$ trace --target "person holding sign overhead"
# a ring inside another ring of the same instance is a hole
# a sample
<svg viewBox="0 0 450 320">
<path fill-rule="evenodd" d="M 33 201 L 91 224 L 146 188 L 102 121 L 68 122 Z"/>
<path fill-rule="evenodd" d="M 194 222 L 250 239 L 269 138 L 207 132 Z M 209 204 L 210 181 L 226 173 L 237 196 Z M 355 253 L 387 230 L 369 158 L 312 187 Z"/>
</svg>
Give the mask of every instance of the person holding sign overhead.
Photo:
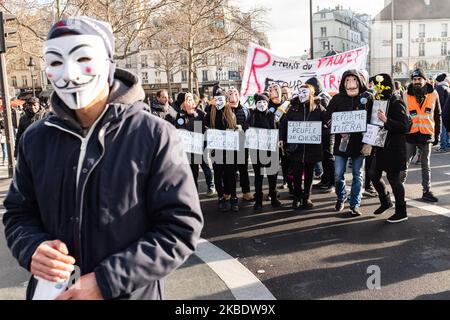
<svg viewBox="0 0 450 320">
<path fill-rule="evenodd" d="M 213 149 L 211 153 L 211 159 L 213 164 L 214 174 L 214 179 L 218 196 L 219 211 L 226 212 L 231 209 L 236 212 L 239 210 L 238 204 L 238 200 L 236 196 L 236 185 L 234 157 L 233 155 L 231 163 L 226 163 L 226 151 L 222 149 Z M 206 129 L 213 129 L 225 131 L 228 130 L 235 130 L 237 126 L 236 121 L 236 117 L 232 110 L 230 105 L 226 101 L 226 90 L 218 86 L 215 86 L 213 90 L 214 101 L 214 105 L 211 109 L 210 113 L 206 114 L 205 123 Z M 229 195 L 229 199 L 224 196 Z"/>
<path fill-rule="evenodd" d="M 180 92 L 177 97 L 176 104 L 179 108 L 180 111 L 176 114 L 175 127 L 178 129 L 183 129 L 192 132 L 200 133 L 204 133 L 205 131 L 203 124 L 204 119 L 206 114 L 199 108 L 196 108 L 192 93 L 188 93 Z M 194 177 L 195 183 L 198 190 L 198 184 L 199 166 L 202 162 L 202 155 L 196 155 L 192 153 L 188 154 L 190 162 L 190 166 Z"/>
<path fill-rule="evenodd" d="M 344 175 L 346 170 L 348 159 L 352 158 L 352 167 L 353 179 L 350 198 L 350 214 L 353 216 L 361 216 L 359 209 L 361 201 L 361 192 L 363 179 L 364 157 L 370 154 L 372 146 L 363 144 L 362 139 L 368 122 L 369 122 L 373 101 L 373 96 L 368 92 L 364 81 L 361 74 L 356 70 L 348 70 L 343 75 L 338 94 L 333 97 L 328 107 L 328 116 L 332 119 L 331 126 L 331 133 L 335 135 L 334 156 L 335 154 L 335 188 L 338 200 L 335 207 L 336 211 L 341 212 L 344 208 L 344 204 L 347 198 Z"/>
<path fill-rule="evenodd" d="M 400 95 L 393 93 L 394 89 L 394 84 L 392 78 L 387 74 L 379 74 L 374 78 L 376 84 L 374 88 L 377 92 L 375 96 L 376 101 L 388 101 L 387 110 L 385 113 L 381 108 L 377 111 L 377 117 L 383 124 L 384 130 L 387 130 L 387 135 L 383 146 L 375 146 L 374 155 L 369 172 L 370 177 L 379 197 L 381 206 L 373 213 L 377 215 L 381 214 L 393 206 L 389 193 L 386 190 L 386 186 L 382 178 L 382 172 L 385 171 L 395 197 L 395 214 L 386 221 L 390 223 L 396 223 L 408 220 L 407 215 L 405 197 L 405 189 L 400 179 L 400 172 L 406 169 L 406 135 L 409 129 L 409 123 L 406 106 Z"/>
<path fill-rule="evenodd" d="M 290 162 L 290 168 L 293 173 L 294 179 L 293 183 L 294 191 L 294 198 L 292 206 L 294 209 L 301 208 L 307 210 L 313 208 L 313 204 L 310 199 L 314 167 L 316 163 L 322 160 L 321 130 L 326 117 L 326 110 L 319 103 L 314 96 L 315 91 L 313 86 L 305 84 L 299 90 L 298 96 L 291 100 L 291 105 L 284 119 L 280 125 L 280 146 L 286 154 Z M 304 171 L 304 184 L 302 189 L 302 174 Z"/>
<path fill-rule="evenodd" d="M 253 167 L 255 175 L 255 201 L 254 210 L 262 210 L 263 195 L 262 188 L 264 174 L 263 169 L 270 170 L 271 165 L 275 165 L 270 161 L 262 161 L 261 159 L 263 155 L 272 160 L 273 159 L 278 160 L 279 156 L 277 151 L 273 156 L 271 151 L 255 150 L 251 151 Z M 268 112 L 269 96 L 264 93 L 254 95 L 256 107 L 250 115 L 249 124 L 251 128 L 259 128 L 272 130 L 276 129 L 275 117 L 274 113 Z M 266 174 L 269 182 L 269 194 L 272 207 L 276 208 L 281 206 L 281 202 L 277 198 L 276 184 L 278 169 L 278 161 L 276 161 L 276 169 Z"/>
</svg>

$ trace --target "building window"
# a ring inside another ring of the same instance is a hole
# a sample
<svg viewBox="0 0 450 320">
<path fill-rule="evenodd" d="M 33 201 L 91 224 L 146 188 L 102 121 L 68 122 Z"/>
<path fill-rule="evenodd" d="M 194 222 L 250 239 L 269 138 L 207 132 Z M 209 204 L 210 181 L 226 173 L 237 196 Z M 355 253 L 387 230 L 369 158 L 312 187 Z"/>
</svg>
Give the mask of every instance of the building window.
<svg viewBox="0 0 450 320">
<path fill-rule="evenodd" d="M 403 57 L 402 50 L 402 44 L 397 44 L 396 46 L 396 50 L 397 56 L 398 58 Z"/>
<path fill-rule="evenodd" d="M 147 68 L 148 66 L 147 55 L 142 55 L 141 58 L 141 68 Z"/>
<path fill-rule="evenodd" d="M 12 85 L 13 87 L 17 87 L 17 77 L 15 76 L 13 76 L 11 77 L 12 81 Z"/>
<path fill-rule="evenodd" d="M 182 82 L 187 82 L 187 71 L 185 70 L 184 69 L 181 73 Z"/>
<path fill-rule="evenodd" d="M 144 84 L 148 84 L 148 72 L 143 72 L 141 73 L 142 77 L 142 83 Z"/>
<path fill-rule="evenodd" d="M 126 63 L 125 67 L 128 68 L 132 68 L 132 61 L 130 56 L 126 57 Z"/>
<path fill-rule="evenodd" d="M 27 76 L 23 75 L 22 78 L 22 85 L 23 87 L 27 87 L 28 85 L 28 81 Z"/>
<path fill-rule="evenodd" d="M 326 37 L 327 36 L 327 32 L 326 27 L 321 27 L 321 37 Z"/>
<path fill-rule="evenodd" d="M 207 80 L 208 82 L 208 72 L 207 70 L 203 70 L 202 73 L 202 81 L 206 82 Z"/>
<path fill-rule="evenodd" d="M 158 54 L 155 54 L 154 59 L 154 65 L 155 67 L 159 67 L 161 66 L 161 62 L 160 57 Z"/>
<path fill-rule="evenodd" d="M 330 41 L 322 41 L 322 50 L 327 51 L 331 50 L 330 49 Z"/>
<path fill-rule="evenodd" d="M 447 56 L 448 51 L 447 50 L 447 42 L 443 42 L 441 45 L 441 55 L 443 56 Z"/>
<path fill-rule="evenodd" d="M 441 38 L 442 37 L 447 37 L 448 35 L 448 25 L 447 23 L 443 23 L 442 26 Z"/>
<path fill-rule="evenodd" d="M 396 28 L 396 38 L 398 39 L 402 39 L 403 37 L 403 29 L 402 27 L 404 26 L 400 25 L 397 25 Z"/>
<path fill-rule="evenodd" d="M 419 56 L 425 56 L 425 43 L 419 43 Z"/>
<path fill-rule="evenodd" d="M 321 19 L 326 19 L 326 13 L 322 12 L 321 15 Z"/>
<path fill-rule="evenodd" d="M 181 65 L 187 65 L 187 55 L 185 54 L 181 54 Z"/>
<path fill-rule="evenodd" d="M 425 36 L 425 24 L 419 24 L 419 36 L 420 38 L 424 38 Z"/>
</svg>

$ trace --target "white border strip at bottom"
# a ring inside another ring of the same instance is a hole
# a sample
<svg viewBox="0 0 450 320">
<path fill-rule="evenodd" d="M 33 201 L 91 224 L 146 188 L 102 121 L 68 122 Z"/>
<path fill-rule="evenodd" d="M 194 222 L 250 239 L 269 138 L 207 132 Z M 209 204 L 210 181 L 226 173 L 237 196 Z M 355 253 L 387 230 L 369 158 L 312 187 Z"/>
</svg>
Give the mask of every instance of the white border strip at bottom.
<svg viewBox="0 0 450 320">
<path fill-rule="evenodd" d="M 258 278 L 234 258 L 221 249 L 204 239 L 200 239 L 195 254 L 202 260 L 222 279 L 233 295 L 238 300 L 277 300 L 272 294 L 262 283 Z"/>
</svg>

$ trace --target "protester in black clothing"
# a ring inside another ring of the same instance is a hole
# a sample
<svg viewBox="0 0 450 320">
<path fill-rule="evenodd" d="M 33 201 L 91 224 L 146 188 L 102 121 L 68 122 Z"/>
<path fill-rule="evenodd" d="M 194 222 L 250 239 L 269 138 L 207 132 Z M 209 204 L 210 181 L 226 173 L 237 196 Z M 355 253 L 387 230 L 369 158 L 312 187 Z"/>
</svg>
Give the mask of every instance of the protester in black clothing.
<svg viewBox="0 0 450 320">
<path fill-rule="evenodd" d="M 334 139 L 334 135 L 331 134 L 331 130 L 329 125 L 325 123 L 322 129 L 322 146 L 323 154 L 322 161 L 323 173 L 321 177 L 321 181 L 317 184 L 313 185 L 313 189 L 317 189 L 323 192 L 332 192 L 334 189 L 334 157 L 333 153 Z M 321 82 L 317 77 L 313 77 L 308 79 L 305 83 L 313 86 L 317 102 L 326 110 L 332 97 L 325 91 Z"/>
<path fill-rule="evenodd" d="M 18 146 L 21 138 L 26 129 L 33 123 L 40 120 L 44 117 L 45 111 L 40 105 L 39 99 L 35 97 L 29 97 L 24 105 L 24 111 L 20 119 L 16 136 L 14 153 L 14 157 L 17 158 L 18 150 Z"/>
<path fill-rule="evenodd" d="M 235 174 L 236 170 L 235 159 L 235 151 L 211 150 L 211 159 L 213 164 L 214 174 L 214 180 L 216 187 L 218 198 L 218 204 L 220 212 L 225 212 L 230 210 L 230 204 L 232 210 L 235 212 L 239 211 L 238 200 L 236 193 L 236 181 Z M 226 101 L 226 90 L 216 85 L 213 90 L 214 100 L 214 107 L 211 108 L 211 112 L 206 115 L 205 122 L 206 129 L 227 130 L 236 130 L 237 126 L 236 121 L 236 117 L 231 107 Z M 226 195 L 230 197 L 228 202 Z M 231 159 L 231 163 L 226 161 Z"/>
<path fill-rule="evenodd" d="M 196 107 L 191 93 L 183 93 L 178 94 L 177 101 L 181 102 L 180 105 L 181 111 L 177 115 L 175 123 L 175 127 L 178 129 L 183 129 L 192 132 L 203 133 L 205 132 L 204 121 L 206 114 L 200 109 Z M 188 154 L 190 165 L 194 178 L 197 189 L 198 189 L 199 164 L 201 164 L 203 155 L 195 154 Z M 182 103 L 181 101 L 184 96 L 184 100 Z"/>
<path fill-rule="evenodd" d="M 169 100 L 168 93 L 167 91 L 163 89 L 164 90 L 159 90 L 156 95 L 156 100 L 153 101 L 151 105 L 151 113 L 156 116 L 167 121 L 172 124 L 174 124 L 177 116 L 177 112 L 173 107 L 169 105 Z"/>
<path fill-rule="evenodd" d="M 277 198 L 276 184 L 278 171 L 278 162 L 276 170 L 272 167 L 274 164 L 268 159 L 274 159 L 278 160 L 278 154 L 273 155 L 271 151 L 251 150 L 251 156 L 255 177 L 255 202 L 254 209 L 258 210 L 262 209 L 263 198 L 262 183 L 263 185 L 264 170 L 270 170 L 267 172 L 267 176 L 269 183 L 269 194 L 272 207 L 276 208 L 281 206 L 281 202 Z M 276 129 L 275 114 L 268 111 L 269 96 L 263 93 L 254 95 L 256 107 L 252 112 L 250 116 L 249 124 L 251 128 Z M 260 159 L 264 156 L 265 159 L 270 161 L 263 161 Z"/>
<path fill-rule="evenodd" d="M 387 113 L 379 109 L 378 117 L 384 124 L 384 129 L 387 130 L 387 136 L 383 147 L 374 147 L 374 156 L 370 170 L 370 176 L 376 190 L 377 190 L 381 205 L 374 213 L 377 215 L 381 214 L 393 206 L 390 195 L 386 190 L 386 186 L 382 178 L 383 171 L 385 171 L 395 197 L 395 214 L 386 221 L 392 223 L 407 221 L 407 211 L 405 199 L 405 189 L 400 179 L 400 172 L 406 169 L 406 134 L 409 130 L 409 123 L 406 105 L 398 94 L 393 93 L 394 84 L 391 77 L 387 74 L 379 74 L 377 77 L 380 84 L 389 89 L 380 90 L 379 94 L 383 95 L 380 100 L 388 100 Z"/>
<path fill-rule="evenodd" d="M 227 103 L 231 108 L 236 117 L 237 127 L 242 131 L 240 135 L 240 151 L 238 152 L 243 152 L 244 159 L 238 156 L 234 158 L 236 158 L 236 172 L 239 171 L 240 183 L 243 195 L 243 200 L 248 201 L 254 201 L 254 198 L 250 191 L 250 182 L 248 170 L 248 163 L 249 155 L 248 150 L 244 148 L 245 140 L 245 136 L 243 133 L 249 128 L 248 122 L 250 111 L 241 105 L 239 97 L 239 92 L 236 88 L 232 87 L 227 91 Z"/>
<path fill-rule="evenodd" d="M 291 100 L 291 106 L 288 111 L 285 118 L 280 125 L 280 146 L 284 149 L 287 156 L 290 161 L 290 170 L 293 174 L 294 178 L 293 182 L 294 190 L 294 195 L 293 208 L 301 208 L 307 210 L 313 208 L 313 204 L 310 199 L 311 190 L 313 179 L 315 163 L 322 160 L 322 144 L 297 144 L 288 142 L 288 130 L 289 122 L 314 121 L 319 121 L 324 123 L 326 118 L 326 110 L 318 102 L 314 96 L 314 86 L 306 84 L 300 88 L 298 96 Z M 302 174 L 304 171 L 304 185 L 302 189 Z"/>
</svg>

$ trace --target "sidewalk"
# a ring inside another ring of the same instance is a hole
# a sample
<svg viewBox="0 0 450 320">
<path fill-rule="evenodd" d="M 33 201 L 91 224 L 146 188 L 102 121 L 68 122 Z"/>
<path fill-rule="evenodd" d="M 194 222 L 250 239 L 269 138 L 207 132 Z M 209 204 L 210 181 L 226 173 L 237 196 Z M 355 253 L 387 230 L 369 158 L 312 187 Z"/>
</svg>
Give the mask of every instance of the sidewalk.
<svg viewBox="0 0 450 320">
<path fill-rule="evenodd" d="M 232 294 L 225 284 L 214 272 L 211 268 L 196 256 L 194 255 L 188 259 L 184 265 L 167 277 L 166 286 L 166 299 L 173 300 L 213 300 L 234 299 Z M 5 267 L 0 272 L 0 299 L 23 299 L 25 295 L 24 281 L 30 276 L 23 271 L 11 256 L 6 247 L 4 235 L 0 235 L 0 247 L 2 247 L 0 260 L 2 260 L 1 265 Z M 0 219 L 2 219 L 4 212 L 3 202 L 10 184 L 11 180 L 7 178 L 7 166 L 0 166 Z M 13 273 L 19 273 L 20 277 L 13 279 L 9 276 Z M 3 224 L 1 224 L 0 230 L 3 234 Z"/>
</svg>

